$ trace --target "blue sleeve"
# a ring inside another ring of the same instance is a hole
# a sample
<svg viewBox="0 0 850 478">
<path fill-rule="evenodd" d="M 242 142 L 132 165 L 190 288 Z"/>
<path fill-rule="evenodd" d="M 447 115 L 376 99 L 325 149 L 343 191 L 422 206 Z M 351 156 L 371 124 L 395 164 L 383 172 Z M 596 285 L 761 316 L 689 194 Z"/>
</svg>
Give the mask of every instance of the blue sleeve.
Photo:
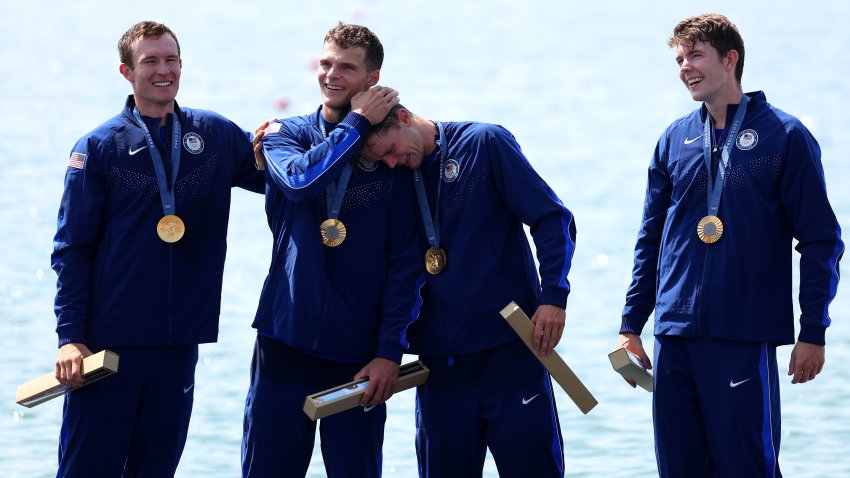
<svg viewBox="0 0 850 478">
<path fill-rule="evenodd" d="M 813 137 L 801 124 L 791 124 L 786 152 L 786 166 L 780 185 L 780 192 L 782 204 L 798 244 L 796 248 L 800 255 L 800 279 L 799 302 L 801 312 L 799 341 L 820 345 L 825 344 L 825 330 L 830 324 L 828 308 L 836 294 L 839 278 L 839 263 L 845 248 L 840 236 L 840 227 L 828 199 L 819 146 Z"/>
<path fill-rule="evenodd" d="M 418 318 L 422 303 L 420 290 L 424 283 L 423 266 L 424 262 L 419 253 L 415 226 L 416 214 L 412 212 L 417 210 L 412 172 L 406 168 L 395 171 L 396 175 L 389 215 L 389 235 L 386 254 L 389 269 L 384 287 L 383 318 L 376 356 L 399 362 L 408 346 L 406 335 L 408 326 Z"/>
<path fill-rule="evenodd" d="M 305 136 L 304 130 L 294 121 L 290 120 L 275 121 L 274 129 L 279 123 L 279 130 L 275 132 L 268 132 L 263 140 L 263 149 L 267 165 L 267 173 L 273 183 L 292 201 L 303 201 L 320 195 L 328 184 L 340 175 L 345 164 L 356 154 L 371 126 L 368 120 L 363 116 L 352 112 L 321 142 L 315 145 L 310 144 L 311 139 Z"/>
<path fill-rule="evenodd" d="M 640 334 L 655 306 L 656 298 L 657 271 L 661 241 L 672 194 L 672 183 L 666 167 L 668 154 L 663 146 L 666 142 L 666 132 L 656 147 L 654 155 L 649 167 L 643 215 L 635 248 L 632 281 L 627 291 L 625 305 L 622 315 L 620 333 Z"/>
<path fill-rule="evenodd" d="M 77 143 L 72 150 L 72 156 L 82 161 L 82 167 L 68 166 L 65 177 L 64 190 L 59 209 L 57 230 L 54 240 L 54 248 L 51 258 L 51 266 L 57 274 L 57 290 L 54 307 L 57 318 L 56 330 L 60 347 L 68 343 L 84 343 L 90 298 L 90 288 L 94 258 L 99 242 L 106 193 L 104 173 L 101 158 L 104 152 L 93 146 L 87 137 Z"/>
<path fill-rule="evenodd" d="M 497 187 L 508 207 L 524 224 L 528 225 L 536 247 L 541 283 L 541 292 L 539 303 L 565 308 L 570 288 L 568 277 L 575 248 L 576 230 L 573 215 L 562 203 L 556 194 L 531 166 L 512 134 L 505 129 L 497 126 L 490 129 L 487 136 L 487 145 Z"/>
</svg>

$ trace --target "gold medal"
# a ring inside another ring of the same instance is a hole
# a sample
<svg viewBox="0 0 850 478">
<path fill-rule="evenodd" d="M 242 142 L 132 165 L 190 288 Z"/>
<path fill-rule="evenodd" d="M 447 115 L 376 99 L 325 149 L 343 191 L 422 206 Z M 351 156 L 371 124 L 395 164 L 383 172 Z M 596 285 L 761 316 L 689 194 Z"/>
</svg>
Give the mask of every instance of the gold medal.
<svg viewBox="0 0 850 478">
<path fill-rule="evenodd" d="M 699 221 L 697 228 L 697 235 L 702 241 L 709 244 L 717 242 L 721 237 L 723 233 L 723 223 L 717 216 L 711 215 L 707 215 Z"/>
<path fill-rule="evenodd" d="M 345 240 L 347 232 L 343 223 L 337 219 L 328 219 L 323 221 L 320 227 L 322 242 L 325 246 L 332 247 L 337 247 Z"/>
<path fill-rule="evenodd" d="M 442 248 L 436 247 L 431 247 L 426 251 L 425 258 L 425 265 L 427 272 L 433 275 L 437 275 L 444 270 L 447 264 L 447 257 L 446 253 Z"/>
<path fill-rule="evenodd" d="M 174 243 L 180 240 L 183 236 L 185 232 L 185 226 L 182 220 L 177 215 L 166 215 L 160 219 L 157 225 L 157 235 L 165 242 L 170 243 Z"/>
</svg>

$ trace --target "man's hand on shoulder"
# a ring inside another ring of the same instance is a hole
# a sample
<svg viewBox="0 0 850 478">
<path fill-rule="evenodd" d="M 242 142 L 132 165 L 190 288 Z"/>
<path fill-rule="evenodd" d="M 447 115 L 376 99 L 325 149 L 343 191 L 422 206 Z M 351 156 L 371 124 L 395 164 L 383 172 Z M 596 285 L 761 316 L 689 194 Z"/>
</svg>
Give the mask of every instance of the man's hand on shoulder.
<svg viewBox="0 0 850 478">
<path fill-rule="evenodd" d="M 266 133 L 269 125 L 276 119 L 272 118 L 265 121 L 258 126 L 255 130 L 252 143 L 255 159 L 255 163 L 258 170 L 262 170 L 266 169 L 266 163 L 263 151 L 262 141 Z"/>
</svg>

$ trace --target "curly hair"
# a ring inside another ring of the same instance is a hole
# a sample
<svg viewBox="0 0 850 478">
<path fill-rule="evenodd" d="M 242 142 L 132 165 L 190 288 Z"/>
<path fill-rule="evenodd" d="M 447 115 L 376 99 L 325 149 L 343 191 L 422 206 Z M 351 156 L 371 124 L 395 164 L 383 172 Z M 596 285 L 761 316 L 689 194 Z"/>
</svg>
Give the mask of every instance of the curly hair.
<svg viewBox="0 0 850 478">
<path fill-rule="evenodd" d="M 324 39 L 324 43 L 332 42 L 342 48 L 362 47 L 365 51 L 365 62 L 366 66 L 369 71 L 379 70 L 382 65 L 384 57 L 384 52 L 382 44 L 378 38 L 374 33 L 364 26 L 339 22 L 338 25 L 329 30 Z"/>
<path fill-rule="evenodd" d="M 667 42 L 668 47 L 675 48 L 681 46 L 685 48 L 691 48 L 698 42 L 706 42 L 716 49 L 721 57 L 726 55 L 731 49 L 737 51 L 739 56 L 735 71 L 737 82 L 741 82 L 744 64 L 745 52 L 743 40 L 736 26 L 725 16 L 714 13 L 708 13 L 688 18 L 677 24 Z"/>
</svg>

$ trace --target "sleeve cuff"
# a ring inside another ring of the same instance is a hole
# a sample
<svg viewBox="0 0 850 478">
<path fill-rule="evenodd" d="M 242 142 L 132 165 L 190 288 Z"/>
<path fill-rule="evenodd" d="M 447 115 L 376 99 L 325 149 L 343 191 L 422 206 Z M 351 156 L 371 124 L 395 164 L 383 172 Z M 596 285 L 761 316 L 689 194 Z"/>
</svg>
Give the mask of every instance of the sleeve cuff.
<svg viewBox="0 0 850 478">
<path fill-rule="evenodd" d="M 384 358 L 393 361 L 398 364 L 400 364 L 402 356 L 405 350 L 403 346 L 399 344 L 381 341 L 377 350 L 376 357 Z"/>
<path fill-rule="evenodd" d="M 826 329 L 823 327 L 801 324 L 800 332 L 798 336 L 798 341 L 822 346 L 825 345 L 825 335 Z"/>
<path fill-rule="evenodd" d="M 368 119 L 364 116 L 353 112 L 349 112 L 346 116 L 341 123 L 349 125 L 358 131 L 361 138 L 365 138 L 372 126 Z"/>
<path fill-rule="evenodd" d="M 85 338 L 83 329 L 80 327 L 65 327 L 57 331 L 59 337 L 58 344 L 59 348 L 69 343 L 85 343 Z"/>
<path fill-rule="evenodd" d="M 555 287 L 544 287 L 537 302 L 541 305 L 553 305 L 562 308 L 566 308 L 568 296 L 570 291 L 567 289 L 563 289 Z"/>
<path fill-rule="evenodd" d="M 645 325 L 647 320 L 645 319 L 642 320 L 637 318 L 623 316 L 622 319 L 619 334 L 631 334 L 640 335 Z"/>
</svg>

